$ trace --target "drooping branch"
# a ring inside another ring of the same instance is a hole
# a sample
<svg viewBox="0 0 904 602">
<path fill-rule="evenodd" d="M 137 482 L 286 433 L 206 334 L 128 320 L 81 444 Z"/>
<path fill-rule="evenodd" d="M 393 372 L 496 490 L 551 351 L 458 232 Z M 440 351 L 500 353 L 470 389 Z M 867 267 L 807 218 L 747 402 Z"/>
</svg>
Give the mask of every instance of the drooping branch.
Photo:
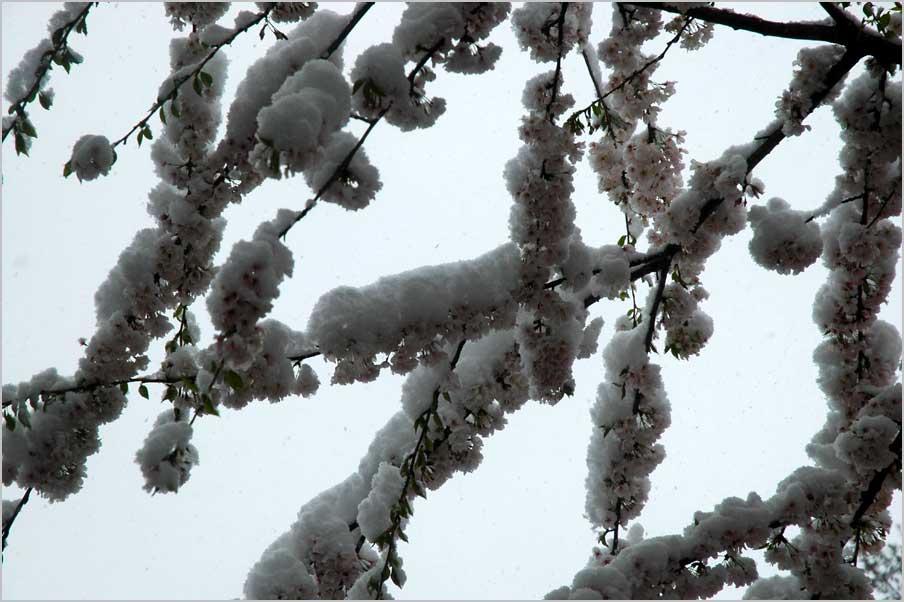
<svg viewBox="0 0 904 602">
<path fill-rule="evenodd" d="M 138 121 L 125 135 L 110 144 L 114 148 L 128 140 L 129 136 L 137 130 L 148 131 L 147 123 L 163 106 L 166 102 L 175 100 L 182 85 L 195 78 L 203 85 L 210 85 L 209 81 L 202 75 L 203 69 L 216 55 L 223 47 L 229 45 L 239 36 L 266 19 L 276 5 L 271 3 L 268 7 L 259 13 L 220 42 L 211 46 L 212 50 L 193 68 L 184 75 L 172 82 L 172 89 L 165 95 L 159 97 L 151 107 L 145 117 Z"/>
<path fill-rule="evenodd" d="M 428 469 L 424 453 L 433 449 L 436 443 L 427 441 L 432 420 L 443 423 L 437 411 L 442 388 L 437 385 L 432 394 L 432 402 L 415 421 L 415 426 L 419 427 L 420 433 L 413 449 L 402 462 L 401 470 L 405 478 L 399 497 L 391 512 L 391 526 L 375 541 L 381 548 L 386 547 L 386 552 L 379 578 L 368 584 L 368 589 L 377 594 L 377 599 L 381 599 L 384 583 L 391 578 L 395 584 L 401 587 L 402 582 L 397 572 L 399 565 L 397 546 L 398 540 L 409 541 L 402 530 L 401 523 L 413 513 L 409 500 L 416 495 L 426 496 L 423 489 L 416 481 L 415 470 L 419 466 L 422 472 Z M 457 346 L 449 367 L 450 372 L 455 370 L 467 339 L 463 337 Z"/>
<path fill-rule="evenodd" d="M 669 50 L 681 37 L 693 20 L 692 18 L 687 18 L 680 28 L 670 40 L 666 44 L 662 51 L 656 56 L 647 61 L 624 78 L 617 84 L 604 93 L 600 93 L 600 88 L 595 79 L 591 70 L 588 57 L 585 54 L 584 59 L 594 84 L 597 94 L 598 99 L 585 107 L 572 113 L 567 122 L 572 122 L 579 117 L 580 114 L 588 114 L 596 105 L 601 104 L 607 114 L 609 111 L 604 102 L 606 98 L 619 91 L 650 68 L 658 63 L 665 57 Z"/>
<path fill-rule="evenodd" d="M 2 128 L 2 142 L 11 132 L 15 132 L 15 146 L 17 154 L 21 153 L 28 154 L 28 143 L 24 137 L 37 138 L 37 133 L 28 118 L 26 107 L 37 98 L 46 110 L 51 106 L 52 98 L 40 92 L 44 79 L 52 68 L 54 63 L 62 65 L 68 74 L 71 63 L 78 63 L 82 60 L 68 49 L 68 39 L 73 30 L 87 35 L 86 18 L 93 4 L 89 2 L 74 18 L 52 33 L 52 46 L 40 55 L 37 68 L 33 74 L 33 81 L 24 95 L 10 106 L 6 113 L 14 115 Z"/>
<path fill-rule="evenodd" d="M 391 101 L 373 120 L 369 120 L 369 125 L 356 143 L 337 166 L 325 183 L 321 186 L 312 199 L 307 202 L 305 208 L 296 215 L 293 221 L 286 224 L 278 234 L 278 238 L 285 238 L 288 232 L 312 210 L 323 195 L 343 174 L 372 131 L 392 107 Z M 410 92 L 413 92 L 417 75 L 445 42 L 445 38 L 440 38 L 424 55 L 410 72 L 408 76 L 410 87 Z"/>
<path fill-rule="evenodd" d="M 820 41 L 843 45 L 862 55 L 872 55 L 884 63 L 901 65 L 901 42 L 889 40 L 873 32 L 851 28 L 844 24 L 842 18 L 837 19 L 835 25 L 816 23 L 790 22 L 777 22 L 746 14 L 741 14 L 731 10 L 708 6 L 685 9 L 679 4 L 651 3 L 632 3 L 632 4 L 666 12 L 686 15 L 705 21 L 727 26 L 737 30 L 745 30 L 766 36 L 790 39 Z M 832 3 L 821 3 L 828 13 L 833 10 L 843 11 L 834 7 L 825 8 Z"/>
</svg>

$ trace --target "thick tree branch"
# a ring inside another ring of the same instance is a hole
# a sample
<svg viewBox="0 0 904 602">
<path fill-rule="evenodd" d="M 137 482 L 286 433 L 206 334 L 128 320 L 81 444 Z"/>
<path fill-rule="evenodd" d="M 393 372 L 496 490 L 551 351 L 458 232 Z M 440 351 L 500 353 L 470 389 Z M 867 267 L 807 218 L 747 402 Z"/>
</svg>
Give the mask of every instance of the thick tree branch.
<svg viewBox="0 0 904 602">
<path fill-rule="evenodd" d="M 320 58 L 324 60 L 329 59 L 335 50 L 337 50 L 357 24 L 372 7 L 375 2 L 365 2 L 359 11 L 354 13 L 347 24 L 340 32 L 336 39 L 329 45 Z"/>
<path fill-rule="evenodd" d="M 866 31 L 859 28 L 852 29 L 839 18 L 834 25 L 818 23 L 792 22 L 775 22 L 750 15 L 737 13 L 731 10 L 712 7 L 701 7 L 685 9 L 679 4 L 651 3 L 632 3 L 632 4 L 671 13 L 683 14 L 705 21 L 727 26 L 737 30 L 745 30 L 766 36 L 790 39 L 820 41 L 843 45 L 856 51 L 861 55 L 872 55 L 884 63 L 901 65 L 901 42 L 887 39 L 871 31 Z M 827 3 L 821 3 L 828 12 L 835 8 L 826 8 Z"/>
</svg>

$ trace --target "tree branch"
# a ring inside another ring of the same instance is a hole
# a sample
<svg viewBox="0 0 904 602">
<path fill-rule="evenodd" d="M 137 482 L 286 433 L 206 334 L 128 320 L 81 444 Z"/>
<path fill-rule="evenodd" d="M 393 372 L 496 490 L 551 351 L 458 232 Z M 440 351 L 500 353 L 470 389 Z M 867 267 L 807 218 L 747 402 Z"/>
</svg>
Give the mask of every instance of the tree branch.
<svg viewBox="0 0 904 602">
<path fill-rule="evenodd" d="M 737 30 L 744 30 L 766 36 L 790 39 L 821 41 L 842 45 L 857 51 L 860 55 L 872 55 L 884 63 L 901 65 L 901 42 L 889 40 L 875 33 L 858 28 L 852 29 L 837 20 L 835 25 L 816 23 L 792 22 L 775 22 L 750 15 L 737 13 L 731 10 L 712 7 L 700 7 L 685 9 L 678 4 L 642 3 L 631 3 L 636 6 L 641 6 L 665 12 L 687 15 L 705 21 L 727 26 Z M 826 11 L 831 13 L 834 7 L 826 8 L 827 3 L 821 3 Z M 841 9 L 836 9 L 845 14 Z"/>
<path fill-rule="evenodd" d="M 317 202 L 329 188 L 344 172 L 349 166 L 354 157 L 375 127 L 392 107 L 392 101 L 373 120 L 369 121 L 369 125 L 355 145 L 346 155 L 326 181 L 320 188 L 312 199 L 308 201 L 304 209 L 296 215 L 296 217 L 279 232 L 278 238 L 284 238 L 291 229 L 300 221 L 316 206 Z M 445 42 L 445 38 L 440 38 L 420 60 L 408 75 L 410 90 L 414 88 L 414 81 L 418 73 Z"/>
<path fill-rule="evenodd" d="M 547 120 L 552 121 L 551 113 L 552 107 L 555 103 L 558 93 L 558 86 L 561 75 L 561 65 L 563 50 L 564 22 L 569 3 L 563 2 L 561 5 L 560 14 L 555 24 L 558 30 L 558 39 L 557 43 L 558 49 L 558 53 L 554 78 L 552 84 L 553 89 L 551 99 L 547 106 L 546 111 Z"/>
<path fill-rule="evenodd" d="M 78 14 L 74 19 L 55 31 L 53 35 L 53 47 L 42 54 L 38 68 L 34 74 L 34 81 L 24 96 L 9 107 L 7 114 L 16 114 L 7 127 L 2 130 L 2 142 L 6 139 L 10 132 L 19 129 L 20 121 L 25 121 L 27 117 L 25 107 L 37 97 L 43 79 L 52 68 L 54 59 L 60 51 L 68 47 L 68 38 L 74 28 L 78 30 L 79 23 L 84 23 L 88 13 L 92 7 L 92 3 L 88 3 Z M 63 66 L 68 73 L 69 67 L 67 61 Z"/>
<path fill-rule="evenodd" d="M 237 37 L 267 18 L 270 12 L 276 7 L 272 4 L 221 42 L 212 46 L 213 50 L 188 73 L 174 82 L 172 90 L 164 96 L 158 98 L 144 118 L 139 121 L 122 137 L 111 143 L 113 148 L 127 141 L 130 135 L 139 129 L 143 130 L 147 127 L 147 123 L 167 101 L 174 101 L 177 97 L 179 88 L 190 79 L 197 76 L 208 62 L 218 53 L 221 48 L 232 43 Z"/>
<path fill-rule="evenodd" d="M 337 50 L 357 24 L 372 7 L 375 2 L 365 2 L 361 9 L 354 13 L 349 21 L 336 38 L 324 52 L 320 58 L 324 60 L 329 59 L 335 50 Z"/>
</svg>

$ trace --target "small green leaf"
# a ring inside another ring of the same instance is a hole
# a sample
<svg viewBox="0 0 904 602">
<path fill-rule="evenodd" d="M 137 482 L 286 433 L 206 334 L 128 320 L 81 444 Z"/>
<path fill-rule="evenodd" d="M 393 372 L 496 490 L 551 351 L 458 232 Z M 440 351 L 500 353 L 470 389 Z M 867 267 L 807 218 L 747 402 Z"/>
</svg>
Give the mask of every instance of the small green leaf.
<svg viewBox="0 0 904 602">
<path fill-rule="evenodd" d="M 399 571 L 393 570 L 390 576 L 393 583 L 397 586 L 401 588 L 402 586 L 402 582 L 398 572 Z"/>
<path fill-rule="evenodd" d="M 213 406 L 212 401 L 210 397 L 204 394 L 204 399 L 202 411 L 205 414 L 217 416 L 219 417 L 220 415 L 219 411 Z"/>
<path fill-rule="evenodd" d="M 28 145 L 26 140 L 22 133 L 17 129 L 14 134 L 15 148 L 17 155 L 22 154 L 28 155 Z"/>
<path fill-rule="evenodd" d="M 165 111 L 162 105 L 161 106 L 158 114 L 161 121 L 165 126 L 166 123 L 166 116 Z"/>
<path fill-rule="evenodd" d="M 63 173 L 64 178 L 68 178 L 71 173 L 72 173 L 72 169 L 71 162 L 67 162 L 64 166 Z"/>
<path fill-rule="evenodd" d="M 165 393 L 164 398 L 165 400 L 174 401 L 178 398 L 178 393 L 177 389 L 173 386 L 169 385 Z"/>
<path fill-rule="evenodd" d="M 624 246 L 625 242 L 626 242 L 627 236 L 625 235 L 623 235 L 618 239 L 617 244 L 619 246 Z"/>
<path fill-rule="evenodd" d="M 145 124 L 144 128 L 143 129 L 143 134 L 146 139 L 151 140 L 153 139 L 153 135 L 151 130 L 150 127 Z"/>
<path fill-rule="evenodd" d="M 193 380 L 188 377 L 184 377 L 180 380 L 186 388 L 193 392 L 197 393 L 198 391 L 197 386 Z"/>
<path fill-rule="evenodd" d="M 39 102 L 42 107 L 46 110 L 50 109 L 53 101 L 51 96 L 44 92 L 40 92 L 38 96 Z"/>
<path fill-rule="evenodd" d="M 172 101 L 170 105 L 170 109 L 171 113 L 174 117 L 179 118 L 181 117 L 181 111 L 175 101 L 176 100 Z"/>
<path fill-rule="evenodd" d="M 452 400 L 450 395 L 448 391 L 444 391 L 442 394 L 443 399 L 451 403 Z"/>
<path fill-rule="evenodd" d="M 120 390 L 124 395 L 128 393 L 128 383 L 121 383 L 119 386 Z"/>
<path fill-rule="evenodd" d="M 388 564 L 386 566 L 385 564 L 381 573 L 381 577 L 382 581 L 386 581 L 390 576 L 390 568 Z"/>
<path fill-rule="evenodd" d="M 4 412 L 3 416 L 4 416 L 5 425 L 10 431 L 14 431 L 16 424 L 15 419 L 10 415 Z"/>
<path fill-rule="evenodd" d="M 205 87 L 210 87 L 213 83 L 213 78 L 208 72 L 200 71 L 197 76 L 198 78 Z"/>
<path fill-rule="evenodd" d="M 242 389 L 244 385 L 241 376 L 235 372 L 231 370 L 226 370 L 224 373 L 224 380 L 233 390 L 238 391 Z"/>
<path fill-rule="evenodd" d="M 19 129 L 26 135 L 33 138 L 37 138 L 37 133 L 33 125 L 28 118 L 24 118 L 19 120 Z"/>
<path fill-rule="evenodd" d="M 192 84 L 193 88 L 197 95 L 202 96 L 203 94 L 203 85 L 199 77 L 195 76 Z"/>
<path fill-rule="evenodd" d="M 137 137 L 137 142 L 139 147 L 140 147 L 143 139 L 143 134 L 144 134 L 143 130 L 139 130 Z"/>
</svg>

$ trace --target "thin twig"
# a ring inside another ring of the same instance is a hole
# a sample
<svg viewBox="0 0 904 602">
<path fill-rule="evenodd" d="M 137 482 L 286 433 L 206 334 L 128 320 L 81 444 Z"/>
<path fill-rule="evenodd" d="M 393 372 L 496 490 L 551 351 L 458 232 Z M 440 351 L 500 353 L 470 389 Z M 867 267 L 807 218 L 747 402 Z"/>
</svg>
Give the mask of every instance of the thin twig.
<svg viewBox="0 0 904 602">
<path fill-rule="evenodd" d="M 324 52 L 320 58 L 324 60 L 329 59 L 335 50 L 337 50 L 357 24 L 372 7 L 375 2 L 365 2 L 361 9 L 354 13 L 349 21 L 337 37 Z"/>
<path fill-rule="evenodd" d="M 138 122 L 122 137 L 111 143 L 111 147 L 115 147 L 125 142 L 131 134 L 140 129 L 144 129 L 147 123 L 167 101 L 174 101 L 177 97 L 179 88 L 186 82 L 200 73 L 209 61 L 213 59 L 222 47 L 230 44 L 240 35 L 267 18 L 276 4 L 271 4 L 268 8 L 258 14 L 250 21 L 221 42 L 212 46 L 213 50 L 188 73 L 174 82 L 172 89 L 168 94 L 157 99 L 145 117 Z"/>
<path fill-rule="evenodd" d="M 62 49 L 68 47 L 68 37 L 77 24 L 85 19 L 92 6 L 90 2 L 79 12 L 75 19 L 69 22 L 59 29 L 63 31 L 58 42 L 50 49 L 43 53 L 40 59 L 40 66 L 34 73 L 35 79 L 26 94 L 9 108 L 7 114 L 15 113 L 15 117 L 10 122 L 8 127 L 3 129 L 1 141 L 5 141 L 9 133 L 15 129 L 19 120 L 25 117 L 25 107 L 37 97 L 41 81 L 52 68 L 53 62 L 52 58 Z"/>
</svg>

